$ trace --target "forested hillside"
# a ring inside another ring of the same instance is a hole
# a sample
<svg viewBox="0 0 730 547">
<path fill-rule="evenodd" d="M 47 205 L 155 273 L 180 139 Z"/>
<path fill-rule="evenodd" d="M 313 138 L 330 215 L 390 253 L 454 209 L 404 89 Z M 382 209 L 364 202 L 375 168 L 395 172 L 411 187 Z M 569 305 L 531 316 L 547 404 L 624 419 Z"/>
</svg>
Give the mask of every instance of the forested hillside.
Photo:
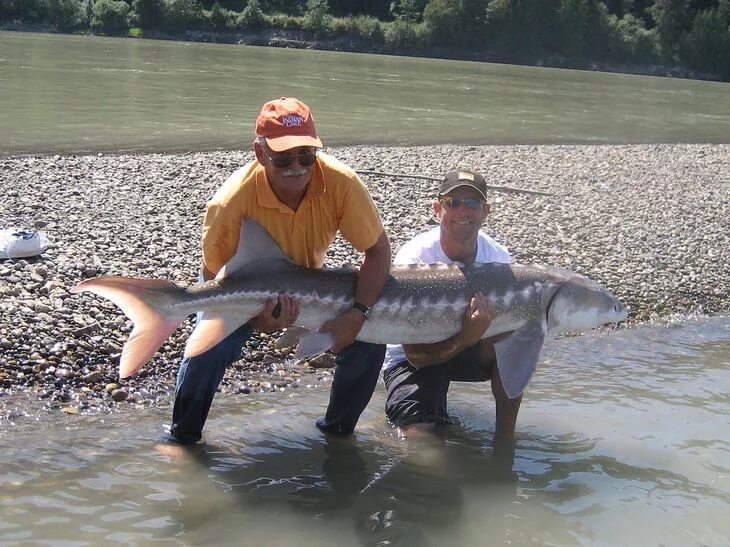
<svg viewBox="0 0 730 547">
<path fill-rule="evenodd" d="M 337 41 L 337 48 L 377 52 L 446 56 L 522 63 L 601 68 L 601 65 L 649 67 L 660 64 L 669 74 L 676 68 L 693 71 L 702 76 L 730 80 L 730 0 L 244 0 L 0 0 L 0 20 L 22 29 L 36 24 L 64 32 L 89 32 L 101 34 L 160 37 L 189 37 L 191 31 L 221 35 L 223 41 L 230 41 L 226 36 L 278 31 L 284 36 L 318 45 Z"/>
</svg>

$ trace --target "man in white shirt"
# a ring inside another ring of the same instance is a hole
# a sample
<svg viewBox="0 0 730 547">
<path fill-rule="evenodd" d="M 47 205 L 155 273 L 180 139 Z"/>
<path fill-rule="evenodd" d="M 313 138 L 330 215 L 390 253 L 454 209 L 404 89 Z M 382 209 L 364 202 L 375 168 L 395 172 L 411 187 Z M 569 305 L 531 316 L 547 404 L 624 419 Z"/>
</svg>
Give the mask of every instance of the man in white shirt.
<svg viewBox="0 0 730 547">
<path fill-rule="evenodd" d="M 387 391 L 386 413 L 392 424 L 406 431 L 442 424 L 450 423 L 447 411 L 447 392 L 451 381 L 490 381 L 496 405 L 496 435 L 512 435 L 514 431 L 521 398 L 509 399 L 503 388 L 496 362 L 494 344 L 506 334 L 480 340 L 495 314 L 493 305 L 483 293 L 477 292 L 473 297 L 464 316 L 462 330 L 454 336 L 437 343 L 400 346 L 388 345 L 383 375 Z M 460 266 L 468 266 L 475 262 L 487 263 L 491 262 L 510 263 L 512 259 L 507 249 L 482 232 L 480 228 L 490 212 L 490 206 L 487 202 L 485 179 L 480 175 L 470 171 L 454 171 L 447 174 L 441 183 L 433 208 L 440 225 L 415 237 L 404 245 L 396 255 L 393 264 L 417 264 L 454 263 Z"/>
</svg>

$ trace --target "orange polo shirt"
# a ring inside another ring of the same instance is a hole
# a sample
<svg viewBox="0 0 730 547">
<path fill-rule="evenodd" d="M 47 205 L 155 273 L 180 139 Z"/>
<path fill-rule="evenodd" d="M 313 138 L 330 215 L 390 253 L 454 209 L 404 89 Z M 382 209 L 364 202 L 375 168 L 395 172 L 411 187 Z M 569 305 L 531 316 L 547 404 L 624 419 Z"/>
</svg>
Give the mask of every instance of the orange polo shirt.
<svg viewBox="0 0 730 547">
<path fill-rule="evenodd" d="M 279 201 L 269 183 L 263 166 L 256 160 L 233 173 L 208 203 L 204 223 L 202 242 L 204 264 L 215 276 L 237 251 L 242 218 L 253 218 L 266 229 L 282 250 L 295 264 L 310 268 L 322 267 L 326 252 L 338 232 L 358 250 L 362 252 L 373 246 L 383 231 L 380 215 L 366 187 L 351 168 L 325 153 L 319 152 L 312 178 L 302 201 L 296 211 Z"/>
</svg>

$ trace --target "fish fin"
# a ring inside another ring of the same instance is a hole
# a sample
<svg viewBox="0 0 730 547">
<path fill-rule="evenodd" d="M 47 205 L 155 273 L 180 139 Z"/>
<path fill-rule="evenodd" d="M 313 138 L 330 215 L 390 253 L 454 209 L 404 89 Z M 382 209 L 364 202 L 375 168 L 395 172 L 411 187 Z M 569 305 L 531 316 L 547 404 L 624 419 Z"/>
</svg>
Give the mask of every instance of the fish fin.
<svg viewBox="0 0 730 547">
<path fill-rule="evenodd" d="M 229 268 L 229 263 L 223 266 L 214 279 L 218 280 L 225 278 L 233 279 L 251 275 L 260 276 L 271 273 L 297 270 L 299 268 L 287 259 L 265 259 L 252 264 L 248 264 L 241 266 L 234 267 L 233 269 Z M 234 261 L 235 257 L 230 260 Z"/>
<path fill-rule="evenodd" d="M 120 307 L 134 325 L 130 338 L 123 347 L 120 363 L 120 377 L 125 378 L 137 372 L 155 353 L 166 339 L 185 318 L 186 314 L 180 311 L 174 312 L 171 306 L 186 290 L 169 280 L 114 277 L 98 277 L 83 281 L 71 289 L 71 293 L 91 292 L 110 300 Z"/>
<path fill-rule="evenodd" d="M 259 275 L 275 271 L 280 271 L 296 267 L 285 254 L 267 231 L 255 220 L 248 218 L 241 224 L 238 247 L 234 255 L 220 271 L 217 278 L 228 277 L 238 277 L 252 273 Z"/>
<path fill-rule="evenodd" d="M 144 320 L 136 322 L 128 341 L 124 344 L 120 360 L 119 373 L 121 379 L 131 376 L 140 370 L 152 357 L 167 339 L 183 321 L 176 319 L 158 322 L 153 325 L 148 321 Z"/>
<path fill-rule="evenodd" d="M 496 354 L 498 368 L 506 394 L 511 399 L 521 396 L 536 369 L 539 357 L 545 338 L 544 328 L 538 323 L 528 323 L 494 345 Z"/>
<path fill-rule="evenodd" d="M 300 360 L 323 353 L 332 348 L 335 341 L 334 335 L 330 332 L 311 332 L 311 333 L 301 338 L 294 356 L 295 359 Z"/>
<path fill-rule="evenodd" d="M 300 339 L 311 330 L 303 327 L 293 326 L 286 329 L 284 333 L 276 340 L 275 347 L 279 349 L 291 347 L 299 343 Z"/>
<path fill-rule="evenodd" d="M 186 344 L 184 355 L 186 357 L 194 357 L 206 352 L 227 337 L 248 320 L 237 314 L 228 314 L 219 312 L 207 311 L 202 316 L 201 320 L 195 327 Z"/>
</svg>

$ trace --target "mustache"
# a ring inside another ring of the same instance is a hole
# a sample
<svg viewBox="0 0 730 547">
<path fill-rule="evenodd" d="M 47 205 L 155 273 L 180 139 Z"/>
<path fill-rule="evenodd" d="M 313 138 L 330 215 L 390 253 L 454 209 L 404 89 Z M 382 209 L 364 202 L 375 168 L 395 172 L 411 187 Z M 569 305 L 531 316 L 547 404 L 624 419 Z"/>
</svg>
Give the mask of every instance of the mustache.
<svg viewBox="0 0 730 547">
<path fill-rule="evenodd" d="M 286 169 L 282 172 L 282 176 L 287 177 L 301 176 L 307 173 L 307 169 L 305 168 L 300 168 L 298 169 Z"/>
</svg>

